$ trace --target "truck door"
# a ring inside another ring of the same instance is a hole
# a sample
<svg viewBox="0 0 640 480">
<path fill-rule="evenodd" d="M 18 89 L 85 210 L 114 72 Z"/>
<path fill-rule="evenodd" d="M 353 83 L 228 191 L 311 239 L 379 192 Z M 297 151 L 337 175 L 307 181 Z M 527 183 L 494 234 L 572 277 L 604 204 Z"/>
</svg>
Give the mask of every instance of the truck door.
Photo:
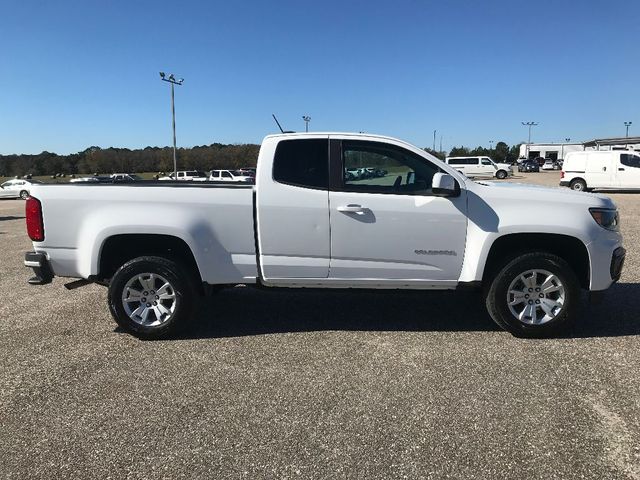
<svg viewBox="0 0 640 480">
<path fill-rule="evenodd" d="M 455 281 L 459 278 L 465 249 L 467 221 L 466 212 L 466 192 L 464 188 L 458 197 L 443 198 L 432 195 L 431 188 L 432 176 L 441 169 L 434 163 L 420 155 L 401 146 L 387 143 L 354 139 L 342 141 L 337 149 L 332 148 L 331 190 L 329 195 L 331 230 L 331 248 L 330 279 L 344 279 L 359 280 L 364 284 L 392 285 L 430 281 Z M 347 178 L 343 173 L 344 169 L 362 165 L 374 167 L 384 172 L 384 176 L 364 180 Z"/>
<path fill-rule="evenodd" d="M 491 177 L 495 176 L 496 169 L 493 163 L 490 159 L 486 158 L 480 158 L 481 162 L 480 167 L 481 171 L 481 175 L 485 176 L 489 176 Z"/>
<path fill-rule="evenodd" d="M 609 187 L 615 187 L 615 180 L 616 172 L 614 171 L 616 166 L 614 162 L 612 162 L 612 154 L 608 152 L 588 152 L 585 168 L 585 178 L 588 188 Z"/>
<path fill-rule="evenodd" d="M 640 156 L 630 152 L 628 153 L 623 153 L 617 154 L 615 159 L 617 178 L 617 184 L 620 188 L 627 189 L 640 189 Z"/>
<path fill-rule="evenodd" d="M 330 251 L 328 193 L 329 171 L 329 135 L 313 135 L 305 138 L 285 139 L 270 144 L 271 151 L 261 149 L 257 175 L 256 202 L 260 269 L 265 280 L 295 278 L 327 278 L 329 269 Z M 273 158 L 273 164 L 262 159 Z"/>
</svg>

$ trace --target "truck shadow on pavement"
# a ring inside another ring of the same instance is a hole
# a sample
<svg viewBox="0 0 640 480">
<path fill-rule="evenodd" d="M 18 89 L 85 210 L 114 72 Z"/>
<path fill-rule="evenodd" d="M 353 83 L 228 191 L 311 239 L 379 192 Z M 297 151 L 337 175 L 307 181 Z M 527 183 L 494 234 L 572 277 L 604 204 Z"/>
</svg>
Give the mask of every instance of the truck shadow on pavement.
<svg viewBox="0 0 640 480">
<path fill-rule="evenodd" d="M 341 331 L 420 331 L 495 332 L 501 329 L 489 318 L 480 294 L 472 292 L 439 292 L 363 290 L 287 290 L 283 289 L 265 290 L 243 287 L 224 289 L 212 297 L 204 299 L 199 306 L 193 321 L 175 339 L 191 339 L 334 330 Z M 563 338 L 610 337 L 640 335 L 640 284 L 615 284 L 599 305 L 590 305 L 584 301 L 577 323 Z"/>
<path fill-rule="evenodd" d="M 20 220 L 26 218 L 23 216 L 16 216 L 10 215 L 8 216 L 0 216 L 0 221 L 1 221 Z"/>
</svg>

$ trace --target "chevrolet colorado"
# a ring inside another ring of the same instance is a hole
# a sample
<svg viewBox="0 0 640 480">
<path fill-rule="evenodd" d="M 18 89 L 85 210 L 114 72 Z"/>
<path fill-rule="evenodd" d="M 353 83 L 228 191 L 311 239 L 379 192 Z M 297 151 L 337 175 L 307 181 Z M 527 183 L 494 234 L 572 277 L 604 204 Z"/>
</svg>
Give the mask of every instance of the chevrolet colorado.
<svg viewBox="0 0 640 480">
<path fill-rule="evenodd" d="M 54 276 L 81 278 L 70 286 L 93 282 L 108 286 L 108 305 L 116 322 L 131 333 L 148 339 L 167 336 L 194 314 L 195 297 L 227 285 L 248 284 L 270 287 L 413 289 L 477 289 L 483 292 L 488 313 L 496 323 L 518 336 L 548 336 L 564 328 L 576 317 L 581 289 L 602 292 L 620 277 L 625 255 L 615 205 L 607 196 L 510 183 L 474 182 L 421 149 L 393 138 L 362 134 L 310 133 L 266 136 L 260 148 L 255 185 L 203 182 L 143 182 L 120 184 L 34 185 L 26 204 L 26 224 L 34 251 L 26 253 L 25 264 L 36 272 L 30 283 L 48 284 Z M 347 175 L 354 169 L 373 169 L 384 173 L 375 177 Z"/>
</svg>

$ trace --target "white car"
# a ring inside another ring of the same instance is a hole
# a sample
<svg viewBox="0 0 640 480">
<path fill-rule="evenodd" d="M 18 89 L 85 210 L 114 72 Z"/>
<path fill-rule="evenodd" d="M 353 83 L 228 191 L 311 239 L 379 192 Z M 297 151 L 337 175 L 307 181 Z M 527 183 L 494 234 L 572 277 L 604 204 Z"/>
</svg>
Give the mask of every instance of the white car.
<svg viewBox="0 0 640 480">
<path fill-rule="evenodd" d="M 562 168 L 560 186 L 567 186 L 576 191 L 582 191 L 592 189 L 601 189 L 640 190 L 640 152 L 632 150 L 615 150 L 611 151 L 587 151 L 571 152 L 566 155 Z"/>
<path fill-rule="evenodd" d="M 327 133 L 301 133 L 266 136 L 259 152 L 256 185 L 186 182 L 108 184 L 75 189 L 74 185 L 34 186 L 26 207 L 27 231 L 33 242 L 33 251 L 25 254 L 25 264 L 37 274 L 30 281 L 37 284 L 49 283 L 54 275 L 82 279 L 73 286 L 94 282 L 108 286 L 108 306 L 116 322 L 129 332 L 148 338 L 167 336 L 193 315 L 199 315 L 196 296 L 230 285 L 244 284 L 265 287 L 411 289 L 436 290 L 472 289 L 482 295 L 489 315 L 502 327 L 519 336 L 552 335 L 578 319 L 582 288 L 600 294 L 620 278 L 625 256 L 615 203 L 606 196 L 537 186 L 469 180 L 447 164 L 419 148 L 393 138 L 363 134 Z M 361 163 L 373 165 L 390 174 L 363 182 L 350 180 L 345 172 Z"/>
<path fill-rule="evenodd" d="M 253 182 L 255 178 L 248 175 L 242 175 L 235 171 L 227 170 L 213 170 L 210 172 L 209 181 L 234 182 Z"/>
<path fill-rule="evenodd" d="M 18 179 L 15 179 L 4 182 L 0 187 L 0 198 L 19 198 L 26 199 L 29 195 L 32 185 L 39 184 L 43 183 L 36 180 Z"/>
<path fill-rule="evenodd" d="M 69 181 L 69 183 L 98 183 L 101 181 L 99 177 L 95 176 L 90 176 L 88 177 L 82 177 L 74 178 Z"/>
<path fill-rule="evenodd" d="M 556 166 L 556 165 L 553 160 L 545 160 L 545 161 L 541 168 L 543 170 L 553 170 L 558 169 Z"/>
<path fill-rule="evenodd" d="M 463 157 L 447 157 L 445 162 L 469 178 L 480 177 L 494 177 L 498 179 L 503 179 L 513 175 L 512 165 L 502 163 L 496 163 L 490 157 L 476 156 L 467 156 Z"/>
<path fill-rule="evenodd" d="M 192 170 L 190 171 L 177 171 L 177 181 L 207 181 L 208 177 L 205 173 L 201 171 Z M 175 180 L 173 171 L 168 176 L 160 177 L 159 179 L 160 181 Z"/>
</svg>

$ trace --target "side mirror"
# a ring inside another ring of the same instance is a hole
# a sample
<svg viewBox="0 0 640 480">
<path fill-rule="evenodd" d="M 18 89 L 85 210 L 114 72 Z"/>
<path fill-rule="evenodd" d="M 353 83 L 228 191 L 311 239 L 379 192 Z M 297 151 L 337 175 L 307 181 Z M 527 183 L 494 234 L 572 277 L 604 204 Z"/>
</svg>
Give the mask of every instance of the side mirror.
<svg viewBox="0 0 640 480">
<path fill-rule="evenodd" d="M 459 192 L 459 188 L 456 181 L 453 176 L 443 173 L 439 172 L 434 174 L 432 182 L 432 191 L 434 195 L 439 196 L 445 197 L 452 196 L 457 196 Z"/>
</svg>

